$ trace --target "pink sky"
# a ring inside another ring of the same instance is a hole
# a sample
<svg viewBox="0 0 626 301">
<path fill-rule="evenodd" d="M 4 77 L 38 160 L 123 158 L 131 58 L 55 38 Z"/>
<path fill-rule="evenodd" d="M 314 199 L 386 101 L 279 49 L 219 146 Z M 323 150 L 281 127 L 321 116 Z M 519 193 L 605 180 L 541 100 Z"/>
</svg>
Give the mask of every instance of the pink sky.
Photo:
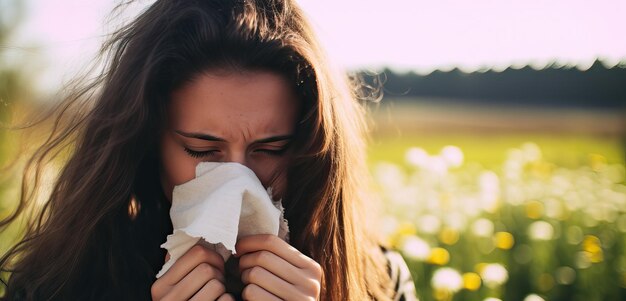
<svg viewBox="0 0 626 301">
<path fill-rule="evenodd" d="M 502 69 L 511 64 L 521 66 L 529 63 L 540 68 L 552 60 L 585 68 L 598 56 L 613 65 L 626 59 L 626 1 L 540 0 L 509 1 L 499 0 L 433 0 L 429 1 L 393 0 L 380 1 L 368 0 L 298 0 L 311 19 L 332 61 L 346 68 L 353 68 L 391 66 L 397 69 L 412 69 L 426 74 L 436 68 L 447 69 L 457 66 L 468 71 L 484 68 Z M 49 60 L 50 69 L 42 77 L 43 86 L 55 85 L 58 80 L 89 58 L 98 47 L 104 19 L 115 1 L 79 0 L 29 0 L 29 8 L 25 22 L 16 41 L 16 46 L 38 44 L 34 51 Z M 139 0 L 138 8 L 153 1 Z"/>
<path fill-rule="evenodd" d="M 371 65 L 391 65 L 405 69 L 419 69 L 426 70 L 457 65 L 470 70 L 485 66 L 535 63 L 538 67 L 553 59 L 568 63 L 588 64 L 597 56 L 616 62 L 626 58 L 626 1 L 538 0 L 509 1 L 501 0 L 473 0 L 469 1 L 437 0 L 428 1 L 392 0 L 383 1 L 363 0 L 334 1 L 331 6 L 329 1 L 301 0 L 301 4 L 325 37 L 327 48 L 339 61 L 349 67 Z"/>
</svg>

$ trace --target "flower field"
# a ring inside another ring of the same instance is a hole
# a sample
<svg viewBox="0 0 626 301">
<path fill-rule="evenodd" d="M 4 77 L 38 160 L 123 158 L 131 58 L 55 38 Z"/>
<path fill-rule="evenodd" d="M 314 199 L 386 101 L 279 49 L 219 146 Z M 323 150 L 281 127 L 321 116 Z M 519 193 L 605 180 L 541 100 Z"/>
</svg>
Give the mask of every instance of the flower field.
<svg viewBox="0 0 626 301">
<path fill-rule="evenodd" d="M 626 300 L 626 199 L 625 170 L 623 162 L 590 152 L 575 164 L 563 164 L 554 156 L 547 158 L 537 144 L 528 142 L 504 151 L 503 161 L 496 164 L 469 161 L 461 148 L 448 145 L 435 152 L 416 147 L 405 148 L 403 157 L 390 160 L 375 159 L 369 163 L 384 205 L 383 232 L 389 243 L 403 254 L 412 273 L 420 300 L 519 300 L 530 301 L 553 300 Z"/>
</svg>

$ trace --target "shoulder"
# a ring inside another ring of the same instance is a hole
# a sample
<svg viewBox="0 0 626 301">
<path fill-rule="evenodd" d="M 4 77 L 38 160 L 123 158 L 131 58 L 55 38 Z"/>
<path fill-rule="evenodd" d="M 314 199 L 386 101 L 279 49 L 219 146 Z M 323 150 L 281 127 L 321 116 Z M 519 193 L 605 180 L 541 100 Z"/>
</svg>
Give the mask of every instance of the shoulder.
<svg viewBox="0 0 626 301">
<path fill-rule="evenodd" d="M 381 248 L 386 258 L 388 270 L 395 294 L 393 300 L 396 301 L 417 301 L 415 285 L 412 278 L 410 271 L 404 259 L 398 252 L 382 247 Z"/>
</svg>

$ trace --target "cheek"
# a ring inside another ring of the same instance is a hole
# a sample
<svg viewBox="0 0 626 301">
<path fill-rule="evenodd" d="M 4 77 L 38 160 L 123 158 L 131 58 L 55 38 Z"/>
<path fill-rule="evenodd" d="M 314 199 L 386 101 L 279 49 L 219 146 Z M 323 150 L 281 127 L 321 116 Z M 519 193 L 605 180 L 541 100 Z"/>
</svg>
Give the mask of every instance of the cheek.
<svg viewBox="0 0 626 301">
<path fill-rule="evenodd" d="M 161 141 L 161 149 L 160 153 L 161 163 L 161 182 L 163 190 L 169 201 L 171 201 L 173 187 L 191 180 L 195 177 L 195 167 L 197 163 L 196 160 L 187 155 L 181 146 L 180 146 L 168 135 L 164 135 Z"/>
</svg>

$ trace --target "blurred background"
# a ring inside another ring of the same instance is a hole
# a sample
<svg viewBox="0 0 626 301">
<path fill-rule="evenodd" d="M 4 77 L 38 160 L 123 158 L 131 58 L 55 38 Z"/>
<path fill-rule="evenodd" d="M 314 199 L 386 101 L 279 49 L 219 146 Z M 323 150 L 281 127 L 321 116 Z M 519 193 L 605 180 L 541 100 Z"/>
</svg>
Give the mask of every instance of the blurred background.
<svg viewBox="0 0 626 301">
<path fill-rule="evenodd" d="M 335 66 L 364 77 L 372 86 L 383 82 L 383 99 L 367 104 L 372 123 L 368 162 L 385 212 L 381 227 L 388 242 L 403 253 L 413 275 L 420 300 L 626 300 L 626 38 L 626 1 L 522 1 L 376 1 L 364 0 L 326 1 L 300 0 Z M 0 120 L 5 125 L 20 120 L 21 112 L 53 104 L 64 84 L 87 66 L 111 28 L 138 13 L 153 1 L 135 1 L 124 14 L 111 18 L 110 12 L 117 1 L 41 0 L 0 0 Z M 19 183 L 13 158 L 20 152 L 21 131 L 0 130 L 0 217 L 9 215 L 17 196 Z M 6 251 L 19 231 L 19 224 L 0 233 L 0 252 Z"/>
</svg>

